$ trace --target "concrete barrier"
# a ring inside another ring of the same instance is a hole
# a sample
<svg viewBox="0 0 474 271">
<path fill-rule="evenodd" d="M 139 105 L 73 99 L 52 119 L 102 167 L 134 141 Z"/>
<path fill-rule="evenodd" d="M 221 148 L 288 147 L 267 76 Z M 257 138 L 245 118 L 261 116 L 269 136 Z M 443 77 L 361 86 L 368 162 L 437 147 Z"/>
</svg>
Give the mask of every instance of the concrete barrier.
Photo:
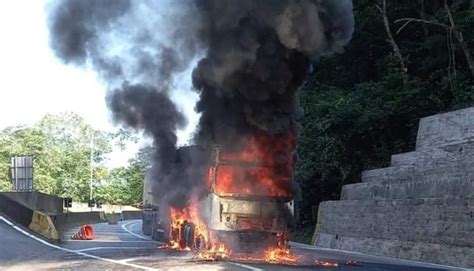
<svg viewBox="0 0 474 271">
<path fill-rule="evenodd" d="M 63 199 L 58 197 L 46 194 L 39 192 L 34 191 L 32 192 L 2 192 L 1 194 L 13 200 L 22 204 L 30 209 L 46 213 L 63 213 Z"/>
<path fill-rule="evenodd" d="M 102 204 L 101 208 L 94 207 L 91 209 L 88 205 L 88 203 L 84 203 L 73 201 L 72 203 L 72 207 L 68 208 L 68 212 L 88 212 L 92 210 L 93 211 L 101 211 L 107 213 L 120 213 L 124 211 L 137 211 L 141 210 L 141 209 L 126 205 L 116 205 L 104 203 Z"/>
<path fill-rule="evenodd" d="M 30 229 L 44 237 L 51 240 L 55 241 L 59 241 L 59 234 L 50 216 L 41 212 L 37 211 L 33 212 L 32 220 L 29 226 L 29 230 Z"/>
<path fill-rule="evenodd" d="M 4 214 L 15 223 L 30 229 L 37 234 L 41 236 L 50 240 L 55 241 L 59 240 L 59 235 L 53 222 L 50 216 L 44 213 L 30 209 L 29 207 L 9 197 L 2 193 L 0 196 L 0 212 Z"/>
<path fill-rule="evenodd" d="M 16 223 L 21 225 L 25 227 L 29 226 L 32 220 L 33 210 L 22 204 L 10 198 L 3 194 L 0 194 L 0 212 L 4 214 Z"/>
<path fill-rule="evenodd" d="M 136 211 L 122 211 L 121 216 L 122 216 L 122 220 L 135 220 L 142 219 L 142 214 L 144 213 L 140 210 Z"/>
<path fill-rule="evenodd" d="M 96 223 L 105 221 L 105 217 L 103 212 L 80 212 L 76 213 L 65 213 L 53 215 L 51 218 L 58 231 L 60 233 L 70 227 L 79 225 Z"/>
</svg>

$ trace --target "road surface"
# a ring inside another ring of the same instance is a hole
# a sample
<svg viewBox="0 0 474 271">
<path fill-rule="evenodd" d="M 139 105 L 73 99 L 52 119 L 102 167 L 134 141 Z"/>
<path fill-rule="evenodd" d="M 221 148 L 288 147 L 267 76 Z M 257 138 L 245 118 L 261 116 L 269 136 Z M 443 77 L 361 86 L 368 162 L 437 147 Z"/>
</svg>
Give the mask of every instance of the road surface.
<svg viewBox="0 0 474 271">
<path fill-rule="evenodd" d="M 141 234 L 141 221 L 122 221 L 115 225 L 109 225 L 105 223 L 95 224 L 96 239 L 90 241 L 72 240 L 67 238 L 78 230 L 72 229 L 64 234 L 66 240 L 58 244 L 51 244 L 31 234 L 0 216 L 0 270 L 21 270 L 56 269 L 79 270 L 105 270 L 109 269 L 130 270 L 238 270 L 335 270 L 407 270 L 422 271 L 445 270 L 450 268 L 441 266 L 358 254 L 330 250 L 320 249 L 307 245 L 292 243 L 292 252 L 312 261 L 321 260 L 328 260 L 338 262 L 340 267 L 300 266 L 277 265 L 267 264 L 257 264 L 238 262 L 200 262 L 195 260 L 192 253 L 169 250 L 159 248 L 160 244 Z M 348 260 L 357 261 L 355 266 L 345 264 Z"/>
</svg>

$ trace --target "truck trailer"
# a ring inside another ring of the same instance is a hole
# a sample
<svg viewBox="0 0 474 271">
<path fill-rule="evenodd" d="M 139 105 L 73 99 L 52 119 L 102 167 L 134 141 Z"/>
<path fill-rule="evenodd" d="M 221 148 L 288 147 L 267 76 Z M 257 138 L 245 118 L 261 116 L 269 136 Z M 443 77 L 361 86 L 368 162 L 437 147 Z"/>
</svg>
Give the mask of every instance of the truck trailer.
<svg viewBox="0 0 474 271">
<path fill-rule="evenodd" d="M 178 221 L 173 221 L 170 208 L 163 208 L 164 204 L 160 203 L 160 199 L 154 198 L 149 182 L 153 181 L 149 173 L 145 179 L 144 192 L 143 233 L 152 235 L 153 239 L 165 242 L 176 241 L 178 247 L 183 249 L 188 248 L 195 250 L 208 248 L 217 243 L 224 243 L 234 251 L 241 251 L 254 250 L 258 247 L 279 246 L 287 243 L 287 233 L 294 216 L 294 203 L 293 196 L 286 190 L 278 190 L 277 182 L 292 182 L 292 176 L 285 171 L 282 175 L 273 173 L 272 169 L 257 159 L 235 155 L 222 151 L 221 146 L 215 146 L 211 154 L 210 162 L 207 166 L 207 173 L 202 183 L 206 188 L 207 194 L 196 200 L 193 208 L 198 210 L 200 220 L 192 219 L 192 215 Z M 260 182 L 255 178 L 262 178 L 262 172 L 271 174 L 265 174 L 268 181 Z M 187 153 L 182 147 L 178 153 Z M 200 223 L 205 224 L 204 228 Z"/>
</svg>

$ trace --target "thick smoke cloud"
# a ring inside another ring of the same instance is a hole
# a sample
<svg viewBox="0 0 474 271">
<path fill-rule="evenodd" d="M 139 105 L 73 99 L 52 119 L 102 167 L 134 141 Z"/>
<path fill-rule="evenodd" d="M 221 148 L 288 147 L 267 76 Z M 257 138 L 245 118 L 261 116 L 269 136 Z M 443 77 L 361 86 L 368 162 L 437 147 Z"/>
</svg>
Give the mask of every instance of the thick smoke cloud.
<svg viewBox="0 0 474 271">
<path fill-rule="evenodd" d="M 193 70 L 192 79 L 194 87 L 200 97 L 195 110 L 202 115 L 193 140 L 206 154 L 214 144 L 220 144 L 226 149 L 238 148 L 249 135 L 266 135 L 284 141 L 295 142 L 298 132 L 297 119 L 302 115 L 297 91 L 310 71 L 312 61 L 319 57 L 341 51 L 350 39 L 354 25 L 351 0 L 164 0 L 158 1 L 104 0 L 61 0 L 50 8 L 49 24 L 51 33 L 51 46 L 58 57 L 65 62 L 80 65 L 92 65 L 112 89 L 106 97 L 115 120 L 131 127 L 142 130 L 153 138 L 157 152 L 154 168 L 157 184 L 162 191 L 167 191 L 167 201 L 173 205 L 185 201 L 201 182 L 197 182 L 196 174 L 207 159 L 184 153 L 180 155 L 176 148 L 176 131 L 185 125 L 185 119 L 169 97 L 176 74 L 185 71 L 197 55 L 204 55 Z M 288 144 L 285 155 L 275 154 L 288 160 L 277 158 L 283 164 L 293 161 L 294 144 Z M 157 191 L 157 195 L 163 196 L 163 192 Z"/>
<path fill-rule="evenodd" d="M 196 138 L 197 142 L 205 145 L 218 143 L 229 148 L 247 135 L 263 132 L 284 137 L 297 134 L 296 119 L 302 114 L 298 100 L 297 91 L 305 79 L 310 69 L 311 60 L 320 56 L 340 51 L 349 40 L 353 30 L 352 2 L 348 0 L 262 0 L 258 1 L 246 0 L 237 1 L 227 0 L 196 0 L 205 20 L 203 24 L 206 28 L 204 39 L 208 47 L 208 52 L 195 69 L 193 75 L 194 86 L 198 89 L 201 98 L 196 109 L 202 114 Z"/>
</svg>

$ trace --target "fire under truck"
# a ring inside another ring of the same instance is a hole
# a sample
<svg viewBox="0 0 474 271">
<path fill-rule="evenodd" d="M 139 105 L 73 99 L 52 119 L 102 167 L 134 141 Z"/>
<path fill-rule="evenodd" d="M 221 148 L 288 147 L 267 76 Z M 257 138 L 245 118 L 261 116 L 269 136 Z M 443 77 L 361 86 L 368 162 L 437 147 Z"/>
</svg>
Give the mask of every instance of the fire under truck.
<svg viewBox="0 0 474 271">
<path fill-rule="evenodd" d="M 203 180 L 203 186 L 205 182 L 208 190 L 207 195 L 200 198 L 197 204 L 202 221 L 206 224 L 207 239 L 200 234 L 194 221 L 181 221 L 179 227 L 171 227 L 169 223 L 169 211 L 159 207 L 159 200 L 153 198 L 152 194 L 145 190 L 144 195 L 143 232 L 152 236 L 155 240 L 168 242 L 170 238 L 179 240 L 179 246 L 183 248 L 199 249 L 217 241 L 227 244 L 235 251 L 255 250 L 257 246 L 265 247 L 277 245 L 287 244 L 287 232 L 294 215 L 294 201 L 291 194 L 266 193 L 265 186 L 252 184 L 254 178 L 258 177 L 255 173 L 263 169 L 264 165 L 261 161 L 244 159 L 223 153 L 219 146 L 215 146 L 211 155 L 211 162 L 207 169 L 207 182 Z M 239 189 L 228 185 L 224 182 L 229 182 L 230 177 L 233 182 L 246 183 L 250 186 Z M 292 176 L 281 176 L 277 174 L 272 176 L 272 180 L 278 181 L 282 179 L 286 181 L 292 181 Z M 194 147 L 183 147 L 178 151 L 178 155 L 185 155 Z M 146 190 L 150 187 L 149 182 L 154 181 L 146 177 L 144 186 Z"/>
</svg>

